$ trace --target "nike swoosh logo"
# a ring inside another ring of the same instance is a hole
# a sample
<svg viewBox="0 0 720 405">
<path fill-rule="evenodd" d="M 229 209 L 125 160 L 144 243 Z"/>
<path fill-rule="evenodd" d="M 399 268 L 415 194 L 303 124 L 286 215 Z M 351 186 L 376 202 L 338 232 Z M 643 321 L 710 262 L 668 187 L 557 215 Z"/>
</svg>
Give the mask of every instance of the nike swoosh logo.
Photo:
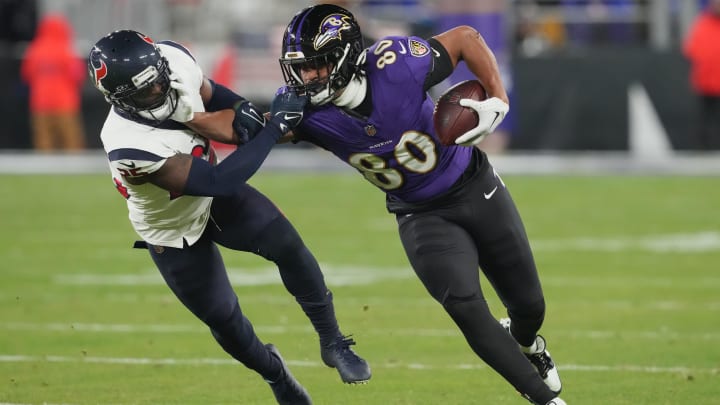
<svg viewBox="0 0 720 405">
<path fill-rule="evenodd" d="M 398 52 L 401 54 L 406 54 L 407 52 L 407 51 L 403 43 L 399 43 L 399 44 L 402 49 L 402 50 Z"/>
<path fill-rule="evenodd" d="M 496 114 L 494 119 L 493 120 L 490 126 L 491 128 L 492 126 L 498 118 L 499 118 L 500 114 L 499 112 L 494 113 Z"/>
<path fill-rule="evenodd" d="M 136 166 L 135 162 L 133 162 L 130 164 L 125 163 L 121 162 L 119 162 L 120 164 L 129 168 L 135 168 Z"/>
<path fill-rule="evenodd" d="M 498 188 L 498 186 L 495 186 L 495 187 L 492 191 L 488 193 L 484 193 L 484 197 L 487 201 L 488 200 L 494 195 Z"/>
<path fill-rule="evenodd" d="M 299 118 L 303 117 L 302 116 L 301 114 L 290 114 L 286 113 L 283 118 L 287 121 Z"/>
<path fill-rule="evenodd" d="M 262 117 L 254 110 L 250 110 L 250 113 L 244 110 L 240 113 L 249 117 L 263 126 L 265 125 L 265 121 L 263 117 Z"/>
</svg>

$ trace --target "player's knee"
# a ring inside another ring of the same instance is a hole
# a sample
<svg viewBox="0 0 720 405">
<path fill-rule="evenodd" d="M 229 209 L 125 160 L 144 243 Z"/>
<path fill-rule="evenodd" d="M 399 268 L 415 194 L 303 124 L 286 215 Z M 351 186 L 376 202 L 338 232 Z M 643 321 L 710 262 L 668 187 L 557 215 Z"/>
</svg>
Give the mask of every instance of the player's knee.
<svg viewBox="0 0 720 405">
<path fill-rule="evenodd" d="M 202 321 L 212 329 L 217 330 L 221 330 L 227 328 L 227 325 L 237 324 L 242 319 L 243 315 L 239 304 L 236 300 L 235 302 L 206 308 L 204 312 L 197 314 Z"/>
<path fill-rule="evenodd" d="M 508 306 L 508 314 L 514 319 L 519 320 L 521 319 L 530 322 L 541 324 L 544 320 L 546 308 L 545 302 L 543 298 L 522 305 Z"/>
<path fill-rule="evenodd" d="M 267 259 L 276 263 L 290 256 L 295 256 L 306 249 L 303 241 L 297 232 L 287 219 L 283 217 L 279 217 L 268 225 L 263 231 L 258 239 L 258 254 Z"/>
<path fill-rule="evenodd" d="M 453 320 L 464 333 L 471 333 L 475 334 L 480 333 L 487 328 L 482 325 L 486 325 L 490 322 L 495 322 L 484 297 L 478 292 L 467 296 L 447 296 L 443 303 L 443 307 Z"/>
<path fill-rule="evenodd" d="M 217 341 L 226 351 L 231 352 L 237 350 L 243 351 L 252 344 L 255 333 L 250 322 L 242 313 L 238 303 L 236 304 L 231 313 L 222 319 L 218 318 L 207 322 L 213 336 Z"/>
<path fill-rule="evenodd" d="M 477 292 L 470 295 L 464 296 L 460 296 L 446 295 L 441 301 L 441 303 L 445 309 L 456 321 L 459 319 L 470 318 L 476 315 L 477 311 L 487 307 L 487 304 L 483 296 Z"/>
</svg>

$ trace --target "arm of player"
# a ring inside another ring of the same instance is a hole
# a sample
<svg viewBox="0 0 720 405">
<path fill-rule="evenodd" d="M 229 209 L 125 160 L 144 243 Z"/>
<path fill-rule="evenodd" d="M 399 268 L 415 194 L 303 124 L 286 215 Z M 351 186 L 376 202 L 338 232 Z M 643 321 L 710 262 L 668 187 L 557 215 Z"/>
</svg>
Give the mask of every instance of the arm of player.
<svg viewBox="0 0 720 405">
<path fill-rule="evenodd" d="M 265 125 L 266 121 L 263 113 L 249 101 L 235 93 L 226 87 L 205 78 L 202 83 L 200 90 L 200 94 L 207 112 L 195 112 L 192 119 L 188 121 L 181 121 L 195 132 L 213 141 L 230 144 L 243 144 L 253 138 Z M 180 84 L 178 94 L 180 95 L 183 89 Z"/>
<path fill-rule="evenodd" d="M 243 99 L 230 108 L 212 112 L 199 112 L 194 114 L 193 120 L 185 123 L 192 130 L 208 139 L 219 142 L 229 144 L 243 144 L 254 138 L 266 125 L 266 120 L 264 115 L 248 100 Z"/>
<path fill-rule="evenodd" d="M 498 65 L 495 57 L 480 34 L 474 28 L 467 26 L 459 26 L 433 37 L 446 49 L 454 68 L 462 59 L 466 64 L 469 70 L 476 76 L 486 89 L 489 99 L 482 101 L 467 99 L 462 99 L 458 102 L 463 106 L 474 109 L 478 114 L 479 118 L 477 126 L 456 139 L 455 143 L 466 146 L 478 144 L 489 134 L 493 132 L 502 121 L 509 110 L 509 100 L 502 81 Z"/>
<path fill-rule="evenodd" d="M 215 167 L 203 159 L 184 154 L 180 154 L 167 159 L 166 163 L 158 170 L 149 175 L 147 181 L 167 190 L 187 195 L 206 196 L 229 196 L 235 194 L 238 190 L 239 186 L 246 182 L 258 169 L 280 137 L 299 124 L 303 115 L 303 110 L 308 98 L 304 96 L 300 97 L 292 93 L 288 93 L 275 97 L 272 103 L 271 110 L 273 117 L 263 129 L 255 137 L 245 144 L 239 147 Z"/>
<path fill-rule="evenodd" d="M 474 28 L 467 26 L 459 26 L 437 35 L 433 37 L 444 47 L 452 61 L 453 67 L 456 67 L 460 61 L 464 61 L 470 71 L 475 75 L 485 88 L 490 98 L 497 97 L 506 103 L 510 103 L 502 81 L 498 65 L 495 56 L 487 45 L 482 37 Z"/>
<path fill-rule="evenodd" d="M 236 145 L 240 143 L 240 138 L 233 130 L 231 124 L 234 118 L 235 112 L 228 109 L 214 112 L 198 112 L 194 113 L 194 118 L 190 121 L 183 123 L 188 127 L 198 134 L 206 138 L 217 142 Z"/>
</svg>

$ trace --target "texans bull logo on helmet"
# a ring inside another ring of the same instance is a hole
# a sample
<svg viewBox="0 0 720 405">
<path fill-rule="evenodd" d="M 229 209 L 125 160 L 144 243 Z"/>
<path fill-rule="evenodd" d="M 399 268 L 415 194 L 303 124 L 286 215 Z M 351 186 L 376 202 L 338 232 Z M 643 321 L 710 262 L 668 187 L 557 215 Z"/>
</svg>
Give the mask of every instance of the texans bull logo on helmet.
<svg viewBox="0 0 720 405">
<path fill-rule="evenodd" d="M 102 86 L 102 81 L 107 75 L 108 71 L 107 66 L 101 58 L 101 51 L 95 46 L 91 51 L 89 59 L 90 59 L 90 74 L 96 87 L 105 94 L 110 92 Z"/>
<path fill-rule="evenodd" d="M 318 50 L 324 46 L 329 42 L 336 39 L 341 41 L 342 37 L 342 32 L 351 29 L 350 20 L 349 16 L 341 14 L 334 14 L 325 18 L 320 25 L 319 33 L 315 38 L 313 42 L 314 49 Z"/>
</svg>

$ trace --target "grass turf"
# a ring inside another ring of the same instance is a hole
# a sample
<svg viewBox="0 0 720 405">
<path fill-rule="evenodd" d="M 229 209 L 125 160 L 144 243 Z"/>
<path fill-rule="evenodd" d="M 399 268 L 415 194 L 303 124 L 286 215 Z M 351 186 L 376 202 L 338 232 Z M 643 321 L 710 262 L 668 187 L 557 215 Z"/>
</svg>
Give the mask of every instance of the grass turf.
<svg viewBox="0 0 720 405">
<path fill-rule="evenodd" d="M 134 238 L 123 201 L 107 175 L 1 175 L 0 180 L 0 258 L 0 402 L 31 404 L 273 404 L 269 388 L 258 376 L 228 359 L 204 327 L 170 295 L 145 252 L 129 248 Z M 720 189 L 715 178 L 663 177 L 508 176 L 504 178 L 525 220 L 546 293 L 548 312 L 543 332 L 560 370 L 564 386 L 563 398 L 570 404 L 712 404 L 720 394 L 720 299 L 717 293 L 720 283 Z M 328 285 L 333 289 L 341 327 L 358 341 L 357 351 L 371 363 L 374 378 L 365 386 L 343 386 L 334 370 L 321 366 L 315 334 L 268 262 L 247 253 L 222 251 L 242 305 L 263 340 L 277 344 L 299 380 L 307 387 L 316 404 L 526 404 L 512 388 L 474 356 L 442 309 L 429 298 L 409 267 L 396 233 L 393 217 L 385 212 L 383 195 L 357 176 L 342 174 L 292 174 L 260 173 L 250 182 L 270 196 L 292 220 L 324 268 Z M 491 288 L 483 280 L 483 289 L 496 316 L 504 315 Z"/>
</svg>

